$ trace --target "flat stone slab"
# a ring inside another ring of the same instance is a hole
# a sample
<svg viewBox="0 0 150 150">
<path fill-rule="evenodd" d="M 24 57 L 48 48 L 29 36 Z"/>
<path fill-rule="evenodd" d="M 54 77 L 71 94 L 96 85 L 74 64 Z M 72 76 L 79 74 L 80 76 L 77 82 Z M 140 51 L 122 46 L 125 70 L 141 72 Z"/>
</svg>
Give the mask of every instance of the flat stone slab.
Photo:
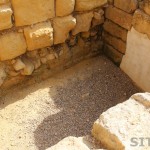
<svg viewBox="0 0 150 150">
<path fill-rule="evenodd" d="M 92 133 L 95 138 L 102 143 L 103 146 L 109 149 L 114 150 L 149 150 L 150 148 L 150 93 L 140 93 L 134 95 L 128 100 L 123 103 L 119 104 L 116 106 L 111 108 L 102 114 L 99 118 L 94 124 L 93 126 Z"/>
<path fill-rule="evenodd" d="M 82 142 L 81 141 L 79 138 L 73 137 L 68 137 L 64 139 L 57 144 L 52 147 L 47 149 L 48 150 L 91 150 L 87 147 L 89 146 L 87 146 Z"/>
</svg>

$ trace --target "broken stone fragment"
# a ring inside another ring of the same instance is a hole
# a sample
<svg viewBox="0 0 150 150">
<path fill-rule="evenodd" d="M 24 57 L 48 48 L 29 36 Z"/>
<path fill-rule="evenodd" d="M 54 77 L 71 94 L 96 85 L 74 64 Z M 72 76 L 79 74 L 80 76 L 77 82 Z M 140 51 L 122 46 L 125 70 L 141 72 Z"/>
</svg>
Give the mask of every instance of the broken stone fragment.
<svg viewBox="0 0 150 150">
<path fill-rule="evenodd" d="M 21 69 L 21 74 L 24 75 L 31 75 L 34 70 L 34 64 L 27 58 L 23 58 L 22 60 L 25 65 L 24 69 L 22 71 Z"/>
<path fill-rule="evenodd" d="M 25 65 L 19 57 L 13 65 L 14 69 L 17 71 L 21 70 L 25 68 Z"/>
</svg>

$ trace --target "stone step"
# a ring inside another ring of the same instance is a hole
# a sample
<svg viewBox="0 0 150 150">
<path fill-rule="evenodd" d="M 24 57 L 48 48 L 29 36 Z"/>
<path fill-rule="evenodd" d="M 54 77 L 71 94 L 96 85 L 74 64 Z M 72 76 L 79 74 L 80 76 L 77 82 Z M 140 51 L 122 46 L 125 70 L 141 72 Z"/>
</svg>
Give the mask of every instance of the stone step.
<svg viewBox="0 0 150 150">
<path fill-rule="evenodd" d="M 123 103 L 119 104 L 116 106 L 108 110 L 101 115 L 100 115 L 99 119 L 95 122 L 93 126 L 92 133 L 95 138 L 102 143 L 103 146 L 110 150 L 150 150 L 150 93 L 141 93 L 133 95 L 129 100 L 128 100 Z"/>
</svg>

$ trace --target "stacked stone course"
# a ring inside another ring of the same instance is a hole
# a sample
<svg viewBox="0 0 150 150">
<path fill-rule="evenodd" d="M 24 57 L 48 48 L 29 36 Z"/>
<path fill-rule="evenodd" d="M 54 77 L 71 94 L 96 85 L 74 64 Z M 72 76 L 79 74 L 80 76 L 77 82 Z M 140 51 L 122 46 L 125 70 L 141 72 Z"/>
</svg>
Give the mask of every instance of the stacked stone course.
<svg viewBox="0 0 150 150">
<path fill-rule="evenodd" d="M 92 56 L 100 52 L 102 48 L 102 39 L 101 37 L 102 25 L 104 21 L 104 15 L 103 6 L 107 4 L 107 0 L 49 0 L 10 0 L 0 0 L 0 72 L 0 86 L 4 82 L 2 87 L 6 87 L 12 84 L 17 84 L 12 81 L 20 82 L 23 78 L 23 81 L 26 75 L 33 75 L 40 71 L 43 66 L 47 66 L 46 67 L 47 74 L 51 74 L 52 70 L 61 70 L 57 68 L 65 68 L 75 63 L 88 56 Z"/>
</svg>

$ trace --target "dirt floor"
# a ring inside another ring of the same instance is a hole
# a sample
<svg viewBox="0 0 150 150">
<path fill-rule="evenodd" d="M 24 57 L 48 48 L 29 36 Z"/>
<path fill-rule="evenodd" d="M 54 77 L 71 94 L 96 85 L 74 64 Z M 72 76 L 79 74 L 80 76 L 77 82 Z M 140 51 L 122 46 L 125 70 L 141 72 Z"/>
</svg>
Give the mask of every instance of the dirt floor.
<svg viewBox="0 0 150 150">
<path fill-rule="evenodd" d="M 74 136 L 78 137 L 83 136 L 90 134 L 91 129 L 94 121 L 98 118 L 101 113 L 111 107 L 127 99 L 133 94 L 140 91 L 123 72 L 104 56 L 99 56 L 82 62 L 71 68 L 66 70 L 63 72 L 56 75 L 49 79 L 31 86 L 30 87 L 26 86 L 17 87 L 12 90 L 5 96 L 1 97 L 0 102 L 0 150 L 44 150 L 47 148 L 52 146 L 64 138 L 68 136 Z"/>
</svg>

